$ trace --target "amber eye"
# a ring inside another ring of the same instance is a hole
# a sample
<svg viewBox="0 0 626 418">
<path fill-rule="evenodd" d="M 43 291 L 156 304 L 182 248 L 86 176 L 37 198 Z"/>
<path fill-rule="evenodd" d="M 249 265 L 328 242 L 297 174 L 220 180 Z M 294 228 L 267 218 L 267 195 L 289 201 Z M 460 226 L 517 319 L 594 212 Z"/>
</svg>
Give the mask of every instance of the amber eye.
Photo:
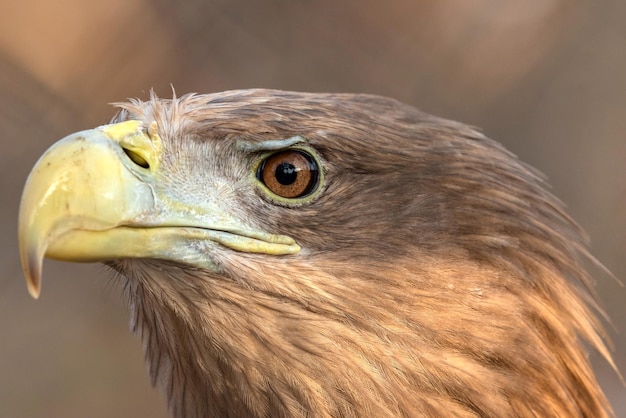
<svg viewBox="0 0 626 418">
<path fill-rule="evenodd" d="M 296 198 L 305 196 L 313 191 L 318 182 L 319 174 L 317 165 L 311 155 L 299 150 L 290 150 L 276 153 L 265 159 L 258 168 L 257 177 L 270 191 L 283 198 Z"/>
</svg>

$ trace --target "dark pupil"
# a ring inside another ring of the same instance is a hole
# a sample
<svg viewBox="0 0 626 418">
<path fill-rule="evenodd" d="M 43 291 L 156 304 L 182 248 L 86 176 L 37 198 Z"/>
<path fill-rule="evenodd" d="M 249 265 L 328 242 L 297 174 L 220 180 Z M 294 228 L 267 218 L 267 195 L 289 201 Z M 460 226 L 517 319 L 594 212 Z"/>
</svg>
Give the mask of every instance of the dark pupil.
<svg viewBox="0 0 626 418">
<path fill-rule="evenodd" d="M 295 182 L 297 178 L 298 172 L 295 166 L 287 162 L 283 162 L 283 163 L 277 166 L 275 173 L 276 180 L 283 185 L 289 185 Z"/>
</svg>

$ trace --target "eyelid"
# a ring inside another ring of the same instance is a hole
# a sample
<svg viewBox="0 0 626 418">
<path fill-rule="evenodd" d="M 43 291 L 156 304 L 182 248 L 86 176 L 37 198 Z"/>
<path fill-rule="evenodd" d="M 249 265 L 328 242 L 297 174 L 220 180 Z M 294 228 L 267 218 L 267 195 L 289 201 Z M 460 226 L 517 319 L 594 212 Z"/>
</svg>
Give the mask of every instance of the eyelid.
<svg viewBox="0 0 626 418">
<path fill-rule="evenodd" d="M 269 140 L 267 141 L 257 142 L 242 140 L 237 141 L 237 148 L 246 152 L 262 152 L 286 150 L 297 144 L 305 144 L 306 140 L 300 136 L 295 136 L 285 139 Z"/>
</svg>

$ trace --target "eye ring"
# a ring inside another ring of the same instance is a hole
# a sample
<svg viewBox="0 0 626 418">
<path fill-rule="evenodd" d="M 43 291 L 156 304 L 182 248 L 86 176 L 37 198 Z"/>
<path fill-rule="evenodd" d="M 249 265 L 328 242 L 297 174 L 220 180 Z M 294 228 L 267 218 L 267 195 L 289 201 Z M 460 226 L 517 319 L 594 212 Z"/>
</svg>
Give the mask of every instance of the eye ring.
<svg viewBox="0 0 626 418">
<path fill-rule="evenodd" d="M 305 198 L 314 192 L 319 184 L 320 180 L 320 171 L 317 163 L 314 157 L 306 151 L 298 149 L 290 149 L 277 152 L 270 155 L 263 159 L 257 170 L 256 177 L 268 190 L 279 198 L 291 201 L 294 199 Z"/>
</svg>

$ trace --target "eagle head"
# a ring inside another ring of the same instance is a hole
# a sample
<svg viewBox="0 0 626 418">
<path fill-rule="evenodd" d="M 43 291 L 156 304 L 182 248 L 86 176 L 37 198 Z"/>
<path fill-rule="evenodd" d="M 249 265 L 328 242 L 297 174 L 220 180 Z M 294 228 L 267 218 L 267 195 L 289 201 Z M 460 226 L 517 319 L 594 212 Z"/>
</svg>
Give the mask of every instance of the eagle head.
<svg viewBox="0 0 626 418">
<path fill-rule="evenodd" d="M 20 253 L 31 295 L 39 296 L 42 258 L 105 263 L 118 273 L 130 301 L 132 330 L 142 339 L 152 379 L 165 390 L 174 417 L 567 417 L 605 417 L 612 414 L 589 365 L 583 341 L 601 352 L 610 362 L 584 262 L 591 260 L 583 233 L 546 189 L 540 175 L 480 132 L 463 124 L 434 117 L 388 98 L 356 94 L 317 94 L 264 90 L 244 90 L 210 94 L 124 103 L 111 124 L 70 135 L 52 146 L 39 160 L 25 186 L 19 221 Z"/>
</svg>

